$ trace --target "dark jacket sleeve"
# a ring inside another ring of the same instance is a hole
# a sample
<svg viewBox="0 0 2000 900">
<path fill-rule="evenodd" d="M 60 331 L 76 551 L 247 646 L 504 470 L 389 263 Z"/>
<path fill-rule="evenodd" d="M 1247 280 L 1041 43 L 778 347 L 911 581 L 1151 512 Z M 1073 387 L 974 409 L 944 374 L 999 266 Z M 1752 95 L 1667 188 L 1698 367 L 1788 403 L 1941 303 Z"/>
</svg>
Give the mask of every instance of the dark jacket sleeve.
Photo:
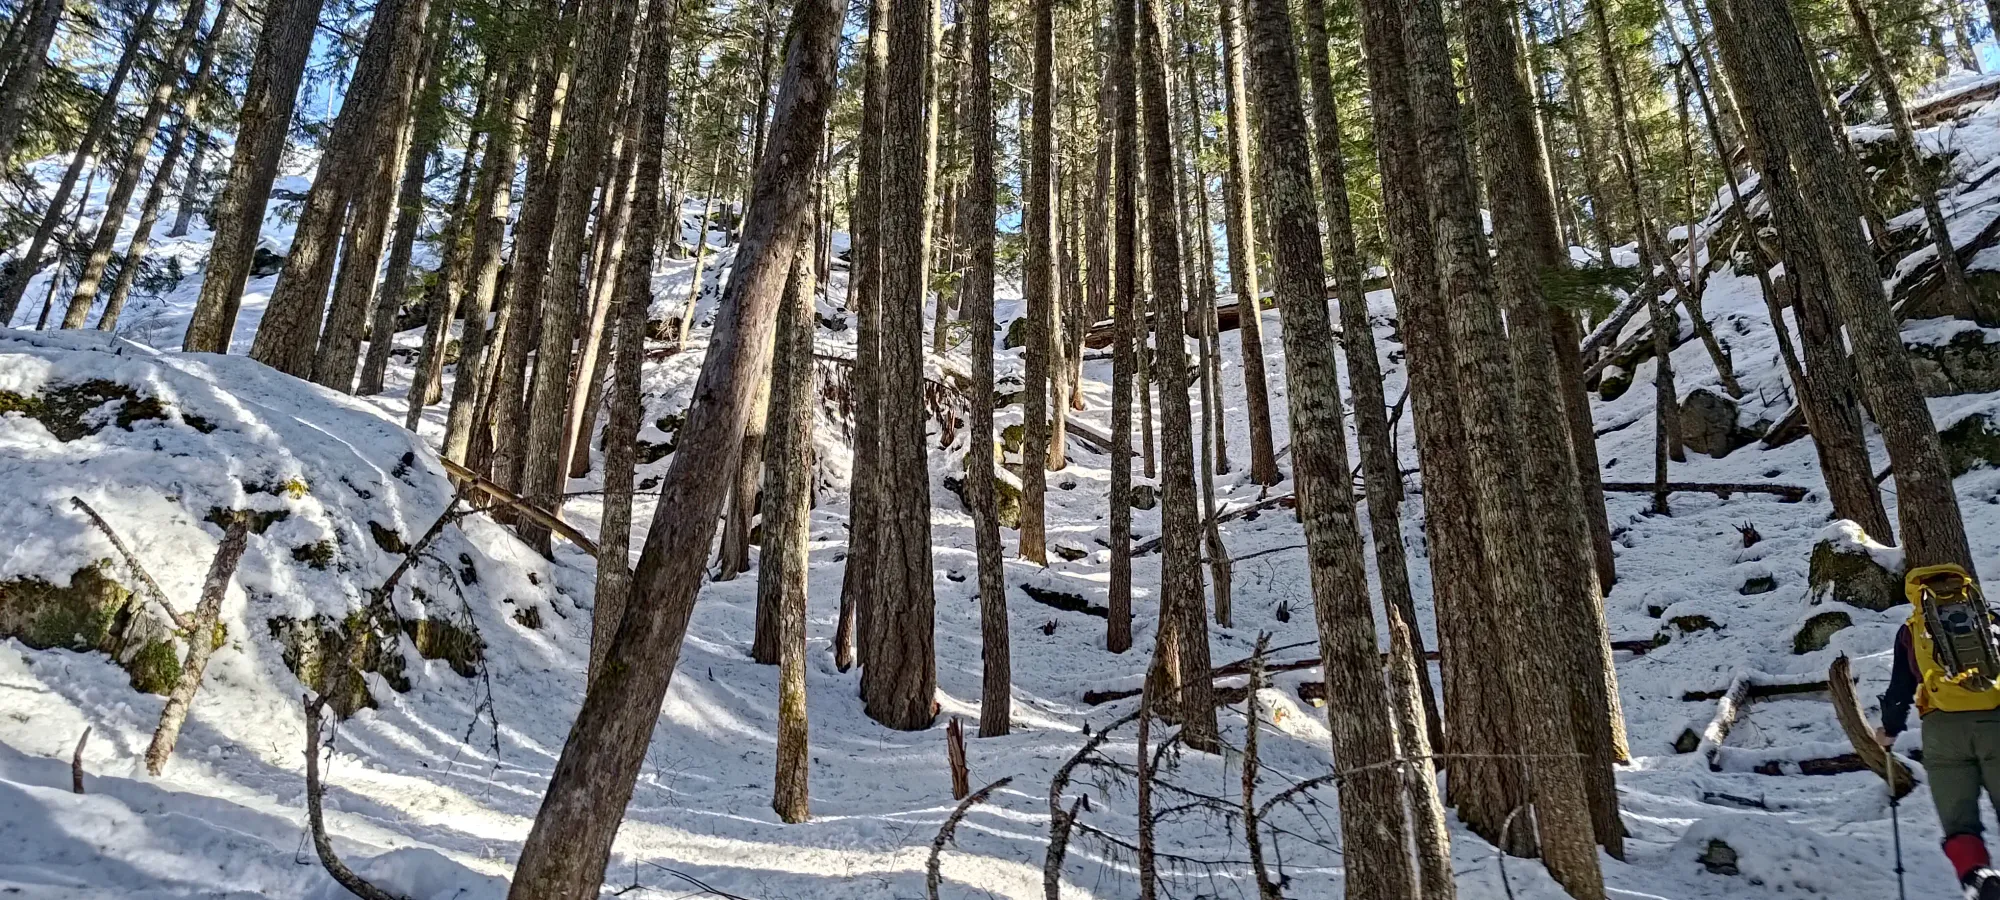
<svg viewBox="0 0 2000 900">
<path fill-rule="evenodd" d="M 1919 679 L 1909 627 L 1906 623 L 1898 630 L 1889 688 L 1880 698 L 1883 731 L 1893 736 L 1901 733 L 1906 728 L 1908 712 L 1913 703 Z"/>
</svg>

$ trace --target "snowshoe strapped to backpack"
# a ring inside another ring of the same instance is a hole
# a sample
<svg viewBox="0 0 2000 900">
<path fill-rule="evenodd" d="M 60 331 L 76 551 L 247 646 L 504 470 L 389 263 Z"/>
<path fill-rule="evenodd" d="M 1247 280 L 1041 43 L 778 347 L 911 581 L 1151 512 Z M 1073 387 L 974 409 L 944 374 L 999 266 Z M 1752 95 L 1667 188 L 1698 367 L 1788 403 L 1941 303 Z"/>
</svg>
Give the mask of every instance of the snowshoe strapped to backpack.
<svg viewBox="0 0 2000 900">
<path fill-rule="evenodd" d="M 1923 683 L 1918 698 L 1920 711 L 1984 711 L 2000 707 L 2000 636 L 1978 585 L 1962 567 L 1950 564 L 1918 568 L 1907 574 L 1904 591 L 1913 608 L 1909 621 L 1913 647 Z"/>
</svg>

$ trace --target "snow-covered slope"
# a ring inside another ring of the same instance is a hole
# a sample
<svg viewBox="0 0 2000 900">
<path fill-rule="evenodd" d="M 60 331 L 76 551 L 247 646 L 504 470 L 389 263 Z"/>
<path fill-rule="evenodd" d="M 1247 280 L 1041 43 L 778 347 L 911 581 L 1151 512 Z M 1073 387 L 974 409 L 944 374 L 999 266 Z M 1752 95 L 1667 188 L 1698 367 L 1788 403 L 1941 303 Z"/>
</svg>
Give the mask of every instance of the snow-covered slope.
<svg viewBox="0 0 2000 900">
<path fill-rule="evenodd" d="M 122 337 L 0 331 L 0 593 L 0 626 L 27 585 L 42 604 L 116 597 L 136 580 L 69 498 L 99 510 L 180 608 L 189 608 L 220 534 L 212 513 L 251 509 L 263 519 L 224 605 L 225 634 L 174 761 L 155 779 L 138 763 L 162 700 L 141 690 L 180 640 L 141 609 L 102 633 L 18 628 L 0 646 L 0 889 L 32 897 L 342 896 L 303 846 L 303 638 L 341 634 L 405 551 L 451 504 L 453 492 L 430 448 L 443 426 L 436 407 L 417 436 L 399 428 L 410 371 L 398 360 L 385 396 L 353 399 L 272 372 L 242 357 L 170 353 L 198 286 L 205 232 L 154 246 L 191 277 L 128 311 Z M 1889 807 L 1873 775 L 1759 774 L 1759 765 L 1839 753 L 1841 736 L 1823 694 L 1759 699 L 1716 756 L 1675 752 L 1675 739 L 1713 714 L 1713 693 L 1743 672 L 1792 679 L 1822 675 L 1835 654 L 1854 656 L 1864 699 L 1881 690 L 1896 614 L 1812 602 L 1807 559 L 1829 516 L 1809 438 L 1767 450 L 1754 441 L 1719 458 L 1691 451 L 1674 480 L 1801 485 L 1807 496 L 1674 494 L 1672 515 L 1649 514 L 1646 493 L 1613 493 L 1609 505 L 1621 579 L 1606 601 L 1614 639 L 1665 643 L 1617 660 L 1634 761 L 1618 775 L 1631 838 L 1626 861 L 1604 861 L 1614 896 L 1626 898 L 1813 896 L 1876 900 L 1894 890 Z M 755 577 L 706 585 L 616 852 L 609 887 L 672 898 L 708 887 L 742 897 L 921 897 L 931 839 L 953 806 L 945 764 L 944 721 L 976 717 L 981 666 L 970 518 L 950 490 L 968 435 L 931 451 L 940 720 L 927 732 L 887 731 L 861 713 L 855 672 L 838 673 L 829 653 L 845 548 L 848 417 L 834 401 L 819 416 L 819 501 L 813 515 L 808 619 L 813 821 L 783 826 L 767 808 L 775 742 L 776 670 L 750 662 Z M 481 515 L 450 522 L 392 599 L 399 624 L 378 630 L 366 706 L 340 725 L 328 771 L 329 828 L 356 869 L 409 897 L 498 897 L 581 697 L 591 611 L 592 560 L 566 545 L 545 561 Z M 1109 457 L 1073 440 L 1070 467 L 1049 477 L 1050 543 L 1080 552 L 1045 567 L 1009 561 L 1015 735 L 968 742 L 973 784 L 1014 778 L 968 817 L 942 858 L 945 896 L 1040 897 L 1052 774 L 1137 702 L 1085 696 L 1138 686 L 1153 636 L 1158 556 L 1138 558 L 1134 652 L 1105 651 Z M 1243 659 L 1265 631 L 1282 662 L 1317 655 L 1298 524 L 1282 508 L 1228 522 L 1223 538 L 1236 558 L 1234 626 L 1211 631 L 1217 664 Z M 1769 424 L 1791 405 L 1770 319 L 1754 279 L 1720 267 L 1704 303 L 1747 391 L 1731 426 Z M 1316 671 L 1282 671 L 1263 699 L 1265 797 L 1329 769 L 1324 710 L 1298 698 Z M 1174 895 L 1251 895 L 1238 830 L 1213 814 L 1187 813 L 1160 826 Z M 1313 805 L 1276 810 L 1266 847 L 1283 852 L 1286 897 L 1334 896 L 1342 875 L 1329 789 Z M 1627 373 L 1635 387 L 1593 406 L 1607 481 L 1651 478 L 1653 361 L 1640 358 Z M 1927 131 L 1931 145 L 1959 150 L 1954 233 L 1971 240 L 2000 212 L 2000 196 L 1975 185 L 2000 155 L 2000 109 Z M 647 362 L 646 441 L 665 454 L 699 368 L 713 291 L 698 297 L 692 346 Z M 1133 896 L 1129 855 L 1106 839 L 1083 836 L 1065 866 L 1066 897 Z M 1247 480 L 1237 334 L 1224 334 L 1223 416 L 1235 466 L 1216 481 L 1221 504 L 1247 506 L 1267 493 Z M 2000 572 L 2000 469 L 1974 468 L 1957 481 L 1977 562 Z M 1951 891 L 1921 794 L 1900 811 L 1912 897 Z M 1070 787 L 1093 797 L 1082 821 L 1118 838 L 1135 833 L 1129 778 L 1098 766 Z M 820 304 L 820 376 L 836 389 L 853 336 L 840 270 Z M 1507 896 L 1493 848 L 1454 826 L 1455 869 L 1468 899 Z M 1427 643 L 1433 645 L 1420 483 L 1413 477 L 1403 520 Z M 1237 760 L 1183 754 L 1172 765 L 1178 783 L 1221 797 L 1239 790 Z M 1406 378 L 1392 297 L 1367 297 L 1392 400 Z M 1672 354 L 1683 398 L 1719 380 L 1700 342 L 1686 339 Z M 693 262 L 668 260 L 656 281 L 655 319 L 678 317 Z M 1924 346 L 2000 343 L 2000 333 L 1917 321 L 1905 337 Z M 1107 427 L 1109 362 L 1084 362 L 1085 422 Z M 1935 398 L 1939 425 L 2000 407 L 2000 390 Z M 1801 624 L 1836 607 L 1852 621 L 1819 649 L 1795 653 Z M 1514 897 L 1561 896 L 1532 860 L 1505 867 Z M 599 512 L 594 475 L 573 482 L 565 516 L 591 532 Z M 69 757 L 85 728 L 86 795 L 69 793 Z M 1265 354 L 1276 373 L 1285 363 L 1276 313 L 1265 313 Z M 1288 442 L 1284 379 L 1271 380 L 1280 454 Z M 1137 748 L 1129 727 L 1106 739 L 1104 755 L 1129 761 Z M 1697 861 L 1719 839 L 1735 851 L 1734 873 Z M 268 279 L 258 279 L 236 338 L 245 347 Z M 1397 438 L 1406 471 L 1417 466 L 1407 415 Z M 1227 741 L 1242 741 L 1241 703 L 1223 713 Z M 1045 605 L 1049 590 L 1080 597 L 1084 612 Z M 265 236 L 281 249 L 288 237 L 276 204 Z M 1158 533 L 1158 510 L 1137 510 L 1140 537 Z M 965 367 L 957 351 L 930 361 L 934 375 Z M 727 270 L 733 250 L 710 256 L 704 282 Z M 1002 285 L 1003 320 L 1018 314 L 1018 295 Z M 1019 351 L 1003 351 L 1000 375 L 1019 373 Z M 641 497 L 633 553 L 653 512 Z M 2000 267 L 2000 251 L 1985 251 L 1974 268 Z M 663 474 L 668 456 L 657 456 L 640 479 Z"/>
</svg>

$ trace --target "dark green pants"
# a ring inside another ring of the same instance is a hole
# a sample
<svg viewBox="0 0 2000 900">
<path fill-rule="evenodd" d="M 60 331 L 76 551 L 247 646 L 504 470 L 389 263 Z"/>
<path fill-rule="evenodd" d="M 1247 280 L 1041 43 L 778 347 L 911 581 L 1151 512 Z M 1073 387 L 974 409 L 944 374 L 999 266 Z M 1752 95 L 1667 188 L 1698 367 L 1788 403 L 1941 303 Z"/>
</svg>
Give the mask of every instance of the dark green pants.
<svg viewBox="0 0 2000 900">
<path fill-rule="evenodd" d="M 2000 710 L 1969 712 L 1934 711 L 1922 718 L 1923 762 L 1944 836 L 1982 833 L 1979 800 L 1982 788 L 2000 805 Z"/>
</svg>

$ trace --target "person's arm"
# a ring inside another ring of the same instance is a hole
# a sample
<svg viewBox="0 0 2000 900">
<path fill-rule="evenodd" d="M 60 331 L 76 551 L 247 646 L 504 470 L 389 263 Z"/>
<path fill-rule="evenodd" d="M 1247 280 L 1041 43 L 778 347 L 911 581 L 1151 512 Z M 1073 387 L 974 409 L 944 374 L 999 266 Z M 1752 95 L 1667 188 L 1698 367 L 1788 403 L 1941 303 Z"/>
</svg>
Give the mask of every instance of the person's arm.
<svg viewBox="0 0 2000 900">
<path fill-rule="evenodd" d="M 1913 703 L 1918 680 L 1918 671 L 1915 663 L 1912 640 L 1908 625 L 1904 624 L 1898 631 L 1889 687 L 1880 699 L 1883 732 L 1892 738 L 1906 729 L 1908 712 Z"/>
</svg>

